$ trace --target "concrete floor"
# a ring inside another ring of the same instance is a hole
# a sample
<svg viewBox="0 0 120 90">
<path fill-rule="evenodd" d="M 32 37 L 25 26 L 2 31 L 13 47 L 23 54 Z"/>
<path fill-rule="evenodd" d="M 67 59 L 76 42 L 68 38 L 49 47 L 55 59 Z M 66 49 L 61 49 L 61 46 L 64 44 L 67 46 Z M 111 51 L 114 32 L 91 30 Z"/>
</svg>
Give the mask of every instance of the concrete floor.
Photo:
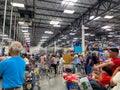
<svg viewBox="0 0 120 90">
<path fill-rule="evenodd" d="M 37 89 L 37 87 L 34 88 L 34 90 L 67 90 L 63 80 L 61 76 L 59 75 L 53 78 L 49 79 L 47 78 L 49 77 L 45 77 L 41 80 L 40 81 L 40 85 L 41 89 Z"/>
</svg>

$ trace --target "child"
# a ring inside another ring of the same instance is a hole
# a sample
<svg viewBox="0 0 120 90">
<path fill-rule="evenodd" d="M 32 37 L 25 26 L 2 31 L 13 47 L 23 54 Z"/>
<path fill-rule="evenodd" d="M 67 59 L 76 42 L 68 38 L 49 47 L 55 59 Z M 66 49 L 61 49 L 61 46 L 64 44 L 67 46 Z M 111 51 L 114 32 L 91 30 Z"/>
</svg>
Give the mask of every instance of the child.
<svg viewBox="0 0 120 90">
<path fill-rule="evenodd" d="M 96 80 L 100 85 L 104 87 L 110 83 L 110 80 L 112 75 L 112 71 L 110 67 L 106 66 L 102 68 L 102 71 L 100 76 L 95 75 L 96 79 Z"/>
</svg>

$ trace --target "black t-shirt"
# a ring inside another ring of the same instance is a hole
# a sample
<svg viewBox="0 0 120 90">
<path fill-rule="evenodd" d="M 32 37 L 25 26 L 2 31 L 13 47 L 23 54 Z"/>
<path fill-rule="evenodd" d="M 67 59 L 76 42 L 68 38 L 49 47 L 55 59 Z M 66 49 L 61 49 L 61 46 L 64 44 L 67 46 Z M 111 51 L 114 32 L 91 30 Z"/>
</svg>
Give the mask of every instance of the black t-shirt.
<svg viewBox="0 0 120 90">
<path fill-rule="evenodd" d="M 96 56 L 92 56 L 92 60 L 94 64 L 98 64 L 99 62 L 98 63 L 98 58 Z"/>
<path fill-rule="evenodd" d="M 88 65 L 90 59 L 91 60 L 92 60 L 92 56 L 88 56 L 86 60 L 86 65 Z M 93 60 L 90 64 L 90 66 L 93 66 Z"/>
</svg>

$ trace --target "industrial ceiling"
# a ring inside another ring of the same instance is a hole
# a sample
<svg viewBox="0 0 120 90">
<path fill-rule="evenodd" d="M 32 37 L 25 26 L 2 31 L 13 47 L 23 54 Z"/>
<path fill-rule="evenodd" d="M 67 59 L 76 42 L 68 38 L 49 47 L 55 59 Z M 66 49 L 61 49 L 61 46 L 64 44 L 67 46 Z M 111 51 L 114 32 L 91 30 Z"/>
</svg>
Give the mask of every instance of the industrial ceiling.
<svg viewBox="0 0 120 90">
<path fill-rule="evenodd" d="M 85 37 L 87 42 L 105 42 L 109 41 L 110 42 L 114 42 L 120 44 L 120 0 L 8 0 L 7 5 L 6 17 L 5 30 L 5 37 L 7 37 L 11 38 L 11 40 L 17 40 L 23 43 L 28 42 L 31 46 L 35 46 L 40 45 L 44 47 L 48 46 L 52 46 L 55 42 L 61 47 L 65 46 L 70 43 L 70 41 L 76 40 L 80 41 L 82 37 L 81 32 L 82 34 L 81 29 L 82 25 L 84 25 L 90 29 L 85 30 Z M 5 0 L 0 0 L 0 34 L 1 40 L 2 32 L 3 28 L 2 28 L 4 17 L 4 12 Z M 10 37 L 10 23 L 11 11 L 12 7 L 11 3 L 20 3 L 25 5 L 22 8 L 13 6 L 12 25 L 12 32 Z M 27 38 L 25 37 L 24 30 L 28 30 L 28 34 L 26 34 Z M 6 39 L 4 41 L 6 45 L 10 40 L 10 39 Z M 20 22 L 24 22 L 24 24 L 20 24 Z"/>
</svg>

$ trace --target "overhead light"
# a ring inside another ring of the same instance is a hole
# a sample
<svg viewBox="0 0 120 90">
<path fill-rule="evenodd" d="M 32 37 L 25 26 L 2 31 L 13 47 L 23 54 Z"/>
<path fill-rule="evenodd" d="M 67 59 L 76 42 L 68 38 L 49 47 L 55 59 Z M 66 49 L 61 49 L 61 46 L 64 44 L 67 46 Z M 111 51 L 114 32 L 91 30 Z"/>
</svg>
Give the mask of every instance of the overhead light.
<svg viewBox="0 0 120 90">
<path fill-rule="evenodd" d="M 6 37 L 2 38 L 5 40 L 8 40 L 8 38 Z"/>
<path fill-rule="evenodd" d="M 77 40 L 79 38 L 74 38 L 74 40 Z"/>
<path fill-rule="evenodd" d="M 41 37 L 44 38 L 48 38 L 50 37 L 44 36 Z"/>
<path fill-rule="evenodd" d="M 18 22 L 18 24 L 22 25 L 26 22 Z"/>
<path fill-rule="evenodd" d="M 47 40 L 48 39 L 41 39 L 43 40 L 39 40 L 43 42 Z"/>
<path fill-rule="evenodd" d="M 46 31 L 43 33 L 49 34 L 53 34 L 53 32 L 51 31 Z"/>
<path fill-rule="evenodd" d="M 114 16 L 105 15 L 107 16 L 103 17 L 107 19 L 112 19 Z"/>
<path fill-rule="evenodd" d="M 112 29 L 108 28 L 109 29 L 104 29 L 107 31 L 112 31 Z"/>
<path fill-rule="evenodd" d="M 120 36 L 120 35 L 118 35 L 114 36 L 119 38 Z"/>
<path fill-rule="evenodd" d="M 109 34 L 116 34 L 113 32 L 109 32 Z"/>
<path fill-rule="evenodd" d="M 90 34 L 91 33 L 86 33 L 85 36 L 89 36 Z"/>
<path fill-rule="evenodd" d="M 27 43 L 30 43 L 30 40 L 26 40 Z"/>
<path fill-rule="evenodd" d="M 25 38 L 25 40 L 30 40 L 30 38 Z"/>
<path fill-rule="evenodd" d="M 71 14 L 72 14 L 76 11 L 72 10 L 64 10 L 64 13 Z"/>
<path fill-rule="evenodd" d="M 52 25 L 55 27 L 61 27 L 61 25 Z"/>
<path fill-rule="evenodd" d="M 110 26 L 106 25 L 108 26 L 103 26 L 102 29 L 110 29 L 112 27 Z"/>
<path fill-rule="evenodd" d="M 61 22 L 57 21 L 50 21 L 50 24 L 55 25 L 57 25 Z"/>
<path fill-rule="evenodd" d="M 23 33 L 28 33 L 28 30 L 22 30 Z"/>
<path fill-rule="evenodd" d="M 70 35 L 75 35 L 75 33 L 70 33 Z"/>
<path fill-rule="evenodd" d="M 113 37 L 113 35 L 108 35 L 108 37 Z"/>
<path fill-rule="evenodd" d="M 1 34 L 0 35 L 1 36 L 8 37 L 8 35 L 4 34 L 5 35 Z"/>
<path fill-rule="evenodd" d="M 23 7 L 21 8 L 25 7 L 24 4 L 20 3 L 12 3 L 11 1 L 11 5 L 14 7 Z"/>
<path fill-rule="evenodd" d="M 26 26 L 23 26 L 20 28 L 25 28 L 26 29 L 30 27 Z"/>
<path fill-rule="evenodd" d="M 97 20 L 101 18 L 100 16 L 99 16 L 94 19 L 95 20 Z"/>
<path fill-rule="evenodd" d="M 90 19 L 91 20 L 95 18 L 95 16 L 90 16 L 89 20 Z"/>
<path fill-rule="evenodd" d="M 62 3 L 64 5 L 72 5 L 72 7 L 75 3 L 76 2 L 78 1 L 76 0 L 63 0 Z"/>
<path fill-rule="evenodd" d="M 94 34 L 90 34 L 90 36 L 96 36 Z"/>
<path fill-rule="evenodd" d="M 25 38 L 29 37 L 29 35 L 24 35 Z"/>
<path fill-rule="evenodd" d="M 58 39 L 58 43 L 59 42 L 63 40 Z"/>
<path fill-rule="evenodd" d="M 24 35 L 30 35 L 30 33 L 24 33 Z"/>
</svg>

